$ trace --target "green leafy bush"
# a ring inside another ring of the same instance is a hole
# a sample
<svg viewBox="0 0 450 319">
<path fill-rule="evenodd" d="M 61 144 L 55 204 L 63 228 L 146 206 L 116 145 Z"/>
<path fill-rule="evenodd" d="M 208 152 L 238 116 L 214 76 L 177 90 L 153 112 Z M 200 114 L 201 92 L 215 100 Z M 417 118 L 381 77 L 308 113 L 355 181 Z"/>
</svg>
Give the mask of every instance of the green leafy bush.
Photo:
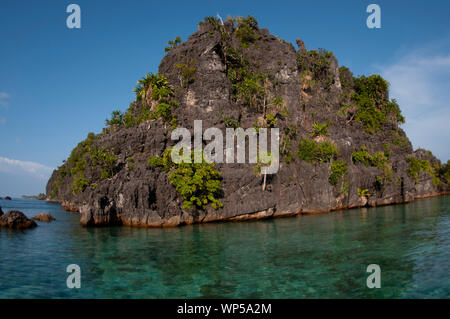
<svg viewBox="0 0 450 319">
<path fill-rule="evenodd" d="M 375 180 L 380 186 L 382 186 L 387 183 L 392 181 L 392 173 L 393 175 L 392 165 L 388 158 L 386 154 L 386 146 L 384 152 L 376 152 L 372 155 L 367 151 L 365 147 L 362 147 L 360 150 L 352 153 L 352 159 L 353 163 L 362 163 L 368 167 L 376 167 L 382 171 L 382 175 L 377 176 Z M 390 152 L 388 155 L 390 156 Z"/>
<path fill-rule="evenodd" d="M 224 118 L 225 126 L 231 128 L 236 128 L 240 127 L 240 124 L 238 120 L 234 118 L 230 117 L 226 117 Z"/>
<path fill-rule="evenodd" d="M 394 130 L 391 131 L 392 143 L 393 145 L 398 146 L 404 149 L 407 149 L 408 147 L 408 140 L 406 136 L 401 136 L 399 132 L 400 131 Z"/>
<path fill-rule="evenodd" d="M 377 152 L 372 155 L 369 153 L 365 147 L 363 147 L 358 151 L 356 151 L 352 153 L 352 157 L 353 163 L 363 163 L 366 167 L 372 166 L 380 168 L 382 168 L 385 163 L 389 161 L 388 160 L 383 152 Z"/>
<path fill-rule="evenodd" d="M 153 156 L 148 159 L 148 165 L 154 168 L 160 167 L 162 168 L 164 167 L 164 163 L 163 158 L 157 156 Z"/>
<path fill-rule="evenodd" d="M 391 153 L 389 144 L 387 143 L 385 143 L 383 144 L 384 154 L 386 158 L 390 158 L 391 157 Z"/>
<path fill-rule="evenodd" d="M 280 154 L 285 157 L 285 161 L 288 163 L 294 161 L 294 157 L 291 151 L 292 144 L 291 140 L 295 137 L 297 133 L 297 129 L 295 125 L 286 125 L 288 126 L 284 127 L 281 142 Z"/>
<path fill-rule="evenodd" d="M 260 73 L 256 74 L 248 73 L 244 71 L 240 70 L 238 71 L 244 73 L 237 75 L 235 70 L 230 70 L 229 72 L 232 83 L 232 87 L 235 91 L 238 98 L 243 104 L 252 107 L 256 108 L 259 104 L 263 104 L 262 101 L 265 97 L 267 93 L 267 91 L 264 86 L 264 82 L 266 78 L 263 74 Z M 242 76 L 242 80 L 239 80 L 240 76 Z"/>
<path fill-rule="evenodd" d="M 72 186 L 72 190 L 73 194 L 76 194 L 84 191 L 89 184 L 88 180 L 85 178 L 81 176 L 79 176 L 75 178 L 73 183 Z"/>
<path fill-rule="evenodd" d="M 175 68 L 181 71 L 181 79 L 182 77 L 181 86 L 183 87 L 194 82 L 195 80 L 195 73 L 197 69 L 196 66 L 196 61 L 194 60 L 190 60 L 183 63 L 175 64 Z"/>
<path fill-rule="evenodd" d="M 369 197 L 372 196 L 368 193 L 368 189 L 363 189 L 357 188 L 357 193 L 359 197 Z"/>
<path fill-rule="evenodd" d="M 150 99 L 156 101 L 167 98 L 173 95 L 173 89 L 171 88 L 167 79 L 164 75 L 159 74 L 147 73 L 145 77 L 137 81 L 137 85 L 134 89 L 138 101 L 142 101 L 148 99 L 151 91 Z"/>
<path fill-rule="evenodd" d="M 338 182 L 340 178 L 341 178 L 347 173 L 348 169 L 347 163 L 344 161 L 335 160 L 331 166 L 331 173 L 329 179 L 329 183 L 332 185 L 337 185 Z"/>
<path fill-rule="evenodd" d="M 304 139 L 300 139 L 299 144 L 298 155 L 300 159 L 312 164 L 330 162 L 332 158 L 334 158 L 337 156 L 338 152 L 337 148 L 331 142 L 327 141 L 321 142 L 317 142 L 309 138 Z"/>
<path fill-rule="evenodd" d="M 442 179 L 447 182 L 445 183 L 450 183 L 450 160 L 448 160 L 446 164 L 441 165 L 438 172 L 441 179 Z"/>
<path fill-rule="evenodd" d="M 89 133 L 86 139 L 78 144 L 72 151 L 68 159 L 64 165 L 68 168 L 69 176 L 74 176 L 84 172 L 86 168 L 87 164 L 87 160 L 90 156 L 89 153 L 92 145 L 96 140 L 97 138 L 94 133 Z"/>
<path fill-rule="evenodd" d="M 106 119 L 106 125 L 108 126 L 119 125 L 119 126 L 123 124 L 124 122 L 124 113 L 119 110 L 114 110 L 111 114 L 111 119 Z"/>
<path fill-rule="evenodd" d="M 333 75 L 330 71 L 330 58 L 332 57 L 333 53 L 324 49 L 320 49 L 316 50 L 304 51 L 299 51 L 297 55 L 297 64 L 298 68 L 302 73 L 311 75 L 313 81 L 317 81 L 319 83 L 323 83 L 325 87 L 329 87 L 332 83 L 333 79 Z"/>
<path fill-rule="evenodd" d="M 113 152 L 113 148 L 107 149 L 103 148 L 91 147 L 89 150 L 89 154 L 91 159 L 93 168 L 100 166 L 103 170 L 101 175 L 102 179 L 111 177 L 114 173 L 114 169 L 117 159 L 117 158 Z"/>
<path fill-rule="evenodd" d="M 139 124 L 146 121 L 162 119 L 164 121 L 171 124 L 172 126 L 176 126 L 176 117 L 173 113 L 174 109 L 180 105 L 174 98 L 174 92 L 167 79 L 164 75 L 148 73 L 147 75 L 138 81 L 134 91 L 136 94 L 136 102 L 132 102 L 125 113 L 118 111 L 113 111 L 110 120 L 106 120 L 106 124 L 109 126 L 116 125 L 123 125 L 128 128 Z M 153 111 L 150 107 L 150 101 L 155 101 L 151 103 L 155 105 Z"/>
<path fill-rule="evenodd" d="M 169 46 L 165 47 L 165 51 L 166 53 L 170 51 L 172 49 L 176 47 L 181 43 L 182 39 L 178 36 L 173 40 L 168 41 L 168 45 Z"/>
<path fill-rule="evenodd" d="M 372 157 L 365 147 L 363 147 L 358 151 L 356 151 L 352 153 L 352 159 L 353 163 L 363 163 L 366 167 L 372 166 Z"/>
<path fill-rule="evenodd" d="M 160 118 L 166 121 L 170 121 L 172 117 L 172 113 L 174 109 L 174 108 L 178 107 L 178 103 L 174 101 L 170 101 L 166 102 L 162 102 L 157 105 L 155 109 L 154 113 L 150 114 L 150 118 L 156 119 Z"/>
<path fill-rule="evenodd" d="M 354 93 L 351 98 L 358 107 L 355 115 L 355 119 L 363 123 L 367 132 L 373 134 L 381 129 L 382 125 L 387 122 L 396 123 L 396 124 L 405 122 L 405 120 L 401 113 L 399 106 L 395 100 L 389 100 L 388 88 L 389 86 L 388 82 L 378 75 L 372 75 L 368 77 L 362 76 L 354 79 Z"/>
<path fill-rule="evenodd" d="M 416 184 L 417 183 L 419 182 L 419 172 L 423 171 L 428 173 L 433 179 L 433 183 L 436 185 L 440 184 L 439 183 L 439 178 L 435 172 L 434 168 L 432 166 L 428 160 L 422 159 L 417 159 L 413 157 L 407 157 L 406 162 L 410 164 L 410 167 L 408 172 L 408 176 L 414 178 Z"/>
<path fill-rule="evenodd" d="M 224 205 L 216 198 L 221 195 L 221 182 L 222 176 L 213 163 L 209 163 L 205 160 L 205 156 L 202 152 L 202 163 L 194 163 L 194 152 L 186 155 L 191 157 L 191 163 L 174 163 L 171 159 L 171 149 L 165 151 L 162 158 L 155 156 L 149 158 L 149 165 L 153 167 L 160 167 L 164 170 L 169 171 L 168 176 L 171 183 L 184 199 L 183 208 L 188 209 L 194 205 L 198 208 L 205 209 L 210 204 L 215 210 Z"/>
<path fill-rule="evenodd" d="M 246 48 L 252 43 L 259 39 L 259 35 L 257 34 L 258 26 L 258 22 L 253 16 L 249 15 L 245 18 L 240 17 L 235 19 L 237 23 L 237 27 L 235 31 L 236 37 L 240 40 L 242 47 Z"/>
<path fill-rule="evenodd" d="M 328 127 L 328 123 L 318 124 L 320 123 L 314 122 L 313 125 L 312 130 L 313 128 L 312 134 L 311 132 L 312 137 L 321 136 L 325 136 L 329 135 L 327 128 Z"/>
<path fill-rule="evenodd" d="M 266 115 L 266 119 L 267 127 L 269 128 L 276 127 L 277 125 L 277 120 L 275 115 L 269 113 L 269 114 Z"/>
<path fill-rule="evenodd" d="M 59 188 L 65 176 L 73 177 L 71 187 L 74 194 L 81 192 L 89 185 L 90 181 L 85 176 L 85 172 L 88 165 L 91 165 L 92 169 L 101 168 L 101 178 L 108 178 L 114 175 L 114 169 L 117 159 L 113 152 L 113 149 L 106 149 L 95 146 L 94 143 L 97 139 L 94 133 L 89 133 L 86 139 L 78 144 L 72 151 L 67 161 L 59 169 L 59 174 L 56 186 L 54 184 L 53 195 L 57 196 L 57 188 Z"/>
</svg>

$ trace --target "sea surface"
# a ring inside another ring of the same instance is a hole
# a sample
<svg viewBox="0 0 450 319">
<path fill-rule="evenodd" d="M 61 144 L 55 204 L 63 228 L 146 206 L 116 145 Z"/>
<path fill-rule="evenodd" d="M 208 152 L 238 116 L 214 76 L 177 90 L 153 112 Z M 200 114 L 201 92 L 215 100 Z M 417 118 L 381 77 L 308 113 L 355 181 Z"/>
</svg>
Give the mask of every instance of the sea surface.
<svg viewBox="0 0 450 319">
<path fill-rule="evenodd" d="M 152 228 L 148 229 L 124 227 L 85 228 L 80 226 L 78 214 L 64 211 L 60 205 L 29 199 L 0 200 L 3 211 L 18 209 L 30 217 L 41 212 L 50 212 L 57 220 L 50 223 L 38 222 L 39 227 L 24 231 L 0 230 L 0 298 L 450 298 L 450 196 L 415 201 L 409 204 L 336 211 L 328 214 L 308 215 L 259 221 L 218 223 L 185 226 L 176 228 Z M 81 269 L 81 289 L 69 289 L 66 284 L 67 277 L 66 266 L 77 263 Z M 369 289 L 366 284 L 368 264 L 378 264 L 381 269 L 381 288 Z"/>
</svg>

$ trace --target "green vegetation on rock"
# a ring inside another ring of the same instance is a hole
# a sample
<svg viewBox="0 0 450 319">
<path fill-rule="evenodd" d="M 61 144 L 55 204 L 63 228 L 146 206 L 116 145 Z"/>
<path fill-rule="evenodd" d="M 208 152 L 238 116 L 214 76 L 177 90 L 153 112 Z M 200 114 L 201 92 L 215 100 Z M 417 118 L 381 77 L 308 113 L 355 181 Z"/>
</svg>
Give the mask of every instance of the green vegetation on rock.
<svg viewBox="0 0 450 319">
<path fill-rule="evenodd" d="M 165 51 L 166 53 L 170 51 L 172 49 L 176 47 L 180 44 L 182 40 L 181 37 L 178 36 L 173 40 L 168 41 L 168 45 L 169 46 L 165 47 Z"/>
<path fill-rule="evenodd" d="M 353 163 L 358 164 L 356 163 L 361 163 L 368 167 L 376 167 L 384 173 L 376 177 L 376 182 L 381 186 L 391 181 L 393 172 L 391 163 L 386 155 L 386 150 L 383 152 L 375 152 L 372 156 L 367 150 L 364 146 L 359 150 L 352 153 L 352 159 Z"/>
<path fill-rule="evenodd" d="M 180 194 L 184 200 L 183 208 L 188 209 L 194 205 L 198 208 L 205 209 L 210 204 L 215 210 L 224 205 L 216 198 L 222 193 L 221 182 L 222 176 L 213 163 L 208 163 L 205 158 L 205 154 L 202 153 L 202 163 L 194 163 L 194 152 L 187 156 L 191 158 L 191 163 L 176 163 L 172 161 L 171 156 L 172 149 L 168 149 L 164 153 L 162 157 L 153 156 L 149 158 L 148 164 L 153 167 L 160 167 L 165 171 L 167 171 L 170 182 Z"/>
<path fill-rule="evenodd" d="M 380 131 L 383 124 L 388 122 L 397 124 L 406 122 L 396 101 L 388 99 L 388 82 L 378 75 L 372 75 L 368 77 L 362 76 L 354 79 L 354 88 L 355 92 L 352 96 L 352 100 L 358 107 L 354 119 L 363 123 L 367 132 L 373 134 L 378 131 Z"/>
<path fill-rule="evenodd" d="M 195 81 L 195 74 L 197 69 L 196 64 L 197 64 L 195 60 L 191 59 L 192 60 L 188 60 L 183 63 L 176 64 L 175 67 L 178 71 L 179 69 L 181 73 L 180 85 L 181 87 L 185 87 Z"/>
<path fill-rule="evenodd" d="M 415 180 L 415 184 L 419 182 L 419 172 L 426 172 L 430 176 L 433 178 L 433 183 L 436 187 L 439 184 L 440 180 L 436 173 L 435 169 L 432 166 L 428 160 L 424 159 L 417 159 L 413 157 L 407 157 L 406 162 L 410 164 L 410 167 L 408 172 L 408 176 L 409 176 Z"/>
<path fill-rule="evenodd" d="M 125 113 L 117 110 L 111 113 L 111 119 L 107 119 L 106 122 L 107 126 L 111 127 L 120 126 L 131 127 L 146 121 L 160 119 L 167 123 L 168 123 L 175 127 L 177 120 L 173 112 L 180 104 L 175 100 L 173 90 L 165 76 L 158 74 L 148 73 L 145 77 L 137 81 L 137 85 L 134 89 L 136 96 L 136 102 L 131 103 L 129 107 Z M 151 107 L 153 104 L 153 110 Z"/>
<path fill-rule="evenodd" d="M 329 88 L 333 81 L 333 75 L 329 72 L 330 66 L 330 59 L 333 55 L 333 53 L 324 49 L 317 49 L 319 50 L 299 51 L 297 55 L 297 65 L 304 79 L 310 77 L 312 82 L 308 84 L 323 83 L 325 88 Z"/>
<path fill-rule="evenodd" d="M 368 191 L 368 189 L 365 189 L 357 188 L 357 193 L 359 197 L 369 197 L 371 196 Z"/>
<path fill-rule="evenodd" d="M 259 36 L 256 31 L 258 30 L 258 22 L 253 16 L 249 15 L 245 18 L 240 17 L 238 18 L 234 18 L 237 23 L 237 26 L 235 32 L 236 37 L 239 39 L 243 48 L 246 48 L 252 43 L 259 39 Z"/>
<path fill-rule="evenodd" d="M 327 128 L 328 127 L 328 123 L 324 123 L 320 124 L 316 122 L 313 123 L 312 134 L 311 132 L 312 137 L 322 136 L 326 136 L 329 135 Z"/>
<path fill-rule="evenodd" d="M 94 143 L 97 139 L 94 133 L 89 133 L 86 139 L 78 144 L 72 151 L 70 156 L 66 162 L 59 168 L 58 177 L 52 192 L 51 196 L 55 198 L 58 194 L 58 189 L 61 185 L 64 178 L 67 177 L 72 177 L 72 181 L 71 188 L 74 195 L 85 190 L 90 183 L 85 174 L 87 167 L 93 170 L 99 168 L 101 179 L 109 178 L 113 176 L 117 158 L 114 154 L 113 148 L 103 148 L 95 146 Z"/>
<path fill-rule="evenodd" d="M 352 159 L 355 164 L 358 163 L 363 163 L 366 167 L 372 166 L 380 168 L 381 167 L 385 164 L 388 160 L 383 152 L 377 152 L 372 155 L 368 152 L 366 148 L 364 146 L 358 151 L 356 151 L 352 153 Z"/>
<path fill-rule="evenodd" d="M 348 166 L 346 162 L 344 161 L 343 161 L 335 160 L 331 166 L 331 173 L 329 179 L 329 183 L 332 185 L 337 185 L 338 182 L 340 178 L 341 178 L 346 174 L 348 170 Z"/>
<path fill-rule="evenodd" d="M 446 164 L 441 165 L 438 172 L 441 179 L 442 179 L 448 183 L 450 184 L 450 160 L 448 160 Z"/>
<path fill-rule="evenodd" d="M 308 138 L 300 139 L 299 144 L 298 155 L 300 159 L 305 161 L 311 164 L 324 163 L 330 162 L 334 158 L 338 155 L 338 151 L 335 145 L 328 141 L 320 142 L 316 142 L 315 140 Z"/>
</svg>

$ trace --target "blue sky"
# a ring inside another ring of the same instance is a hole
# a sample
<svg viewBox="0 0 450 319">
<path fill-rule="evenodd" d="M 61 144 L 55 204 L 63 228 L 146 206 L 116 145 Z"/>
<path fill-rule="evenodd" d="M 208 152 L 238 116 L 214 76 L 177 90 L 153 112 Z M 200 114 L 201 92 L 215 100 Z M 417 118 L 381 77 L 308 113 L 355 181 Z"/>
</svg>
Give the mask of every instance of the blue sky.
<svg viewBox="0 0 450 319">
<path fill-rule="evenodd" d="M 219 14 L 223 17 L 255 15 L 261 27 L 266 27 L 274 34 L 294 44 L 297 37 L 303 39 L 308 49 L 325 48 L 334 52 L 340 65 L 347 65 L 356 75 L 380 73 L 391 83 L 391 97 L 398 100 L 407 121 L 404 127 L 414 146 L 428 148 L 443 161 L 449 160 L 450 90 L 450 1 L 360 1 L 354 0 L 280 1 L 114 1 L 110 0 L 32 1 L 3 1 L 0 7 L 0 196 L 43 193 L 48 176 L 69 154 L 72 148 L 90 132 L 100 133 L 105 119 L 113 109 L 125 109 L 133 99 L 132 89 L 136 81 L 148 72 L 156 72 L 167 41 L 179 35 L 184 40 L 196 30 L 198 22 L 206 16 Z M 66 6 L 76 2 L 81 8 L 81 29 L 67 29 L 66 24 Z M 365 22 L 368 15 L 366 8 L 371 2 L 381 6 L 381 29 L 368 29 Z"/>
</svg>

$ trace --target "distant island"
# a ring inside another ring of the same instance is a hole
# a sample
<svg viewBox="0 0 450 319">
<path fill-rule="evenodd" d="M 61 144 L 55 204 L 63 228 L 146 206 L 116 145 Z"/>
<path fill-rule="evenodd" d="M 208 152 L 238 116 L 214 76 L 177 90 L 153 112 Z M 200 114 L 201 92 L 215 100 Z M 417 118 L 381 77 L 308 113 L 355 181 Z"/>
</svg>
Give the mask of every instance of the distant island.
<svg viewBox="0 0 450 319">
<path fill-rule="evenodd" d="M 422 149 L 414 150 L 401 125 L 405 120 L 396 101 L 389 97 L 389 85 L 380 75 L 355 77 L 347 67 L 339 65 L 333 53 L 324 49 L 308 50 L 302 40 L 296 39 L 298 48 L 260 28 L 255 18 L 249 15 L 245 18 L 230 18 L 225 22 L 210 16 L 198 24 L 198 30 L 184 42 L 178 37 L 168 43 L 157 74 L 147 74 L 135 87 L 136 99 L 125 111 L 113 111 L 101 134 L 90 133 L 71 153 L 68 159 L 52 175 L 46 187 L 47 200 L 60 202 L 67 210 L 79 212 L 81 224 L 89 226 L 111 225 L 154 226 L 171 226 L 225 220 L 233 221 L 324 212 L 355 207 L 374 206 L 409 202 L 419 198 L 448 194 L 450 190 L 449 162 L 443 164 L 429 151 Z M 280 168 L 278 173 L 265 176 L 260 162 L 239 164 L 173 163 L 167 155 L 176 142 L 171 140 L 171 133 L 177 128 L 186 128 L 192 133 L 195 120 L 202 120 L 204 128 L 213 127 L 222 130 L 244 128 L 264 129 L 280 128 Z"/>
<path fill-rule="evenodd" d="M 21 198 L 26 199 L 33 199 L 42 200 L 46 200 L 47 196 L 45 194 L 41 193 L 38 195 L 22 195 Z"/>
</svg>

